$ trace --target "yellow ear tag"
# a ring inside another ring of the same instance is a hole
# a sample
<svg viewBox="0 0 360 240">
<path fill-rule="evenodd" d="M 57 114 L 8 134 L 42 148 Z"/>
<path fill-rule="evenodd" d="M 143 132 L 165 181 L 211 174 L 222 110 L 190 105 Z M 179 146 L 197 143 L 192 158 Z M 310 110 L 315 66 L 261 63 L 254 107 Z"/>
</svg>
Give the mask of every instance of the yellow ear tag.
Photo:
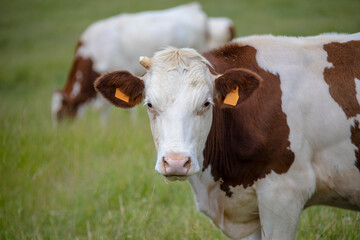
<svg viewBox="0 0 360 240">
<path fill-rule="evenodd" d="M 238 86 L 237 85 L 236 89 L 233 90 L 226 95 L 224 100 L 224 104 L 230 105 L 232 106 L 236 106 L 237 102 L 239 98 L 238 90 Z"/>
<path fill-rule="evenodd" d="M 129 96 L 125 94 L 118 88 L 116 88 L 115 97 L 125 102 L 129 103 Z"/>
</svg>

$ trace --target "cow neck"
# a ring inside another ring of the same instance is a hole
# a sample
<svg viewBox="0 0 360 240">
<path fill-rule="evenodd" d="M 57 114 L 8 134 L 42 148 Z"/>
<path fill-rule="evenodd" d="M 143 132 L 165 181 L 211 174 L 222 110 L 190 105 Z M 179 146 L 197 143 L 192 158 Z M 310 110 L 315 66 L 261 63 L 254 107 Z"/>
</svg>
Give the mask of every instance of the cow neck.
<svg viewBox="0 0 360 240">
<path fill-rule="evenodd" d="M 245 188 L 251 186 L 259 179 L 263 178 L 272 171 L 279 174 L 287 172 L 294 160 L 294 153 L 290 150 L 289 133 L 289 128 L 287 124 L 286 117 L 281 108 L 281 95 L 280 80 L 279 76 L 266 71 L 259 66 L 256 60 L 256 49 L 250 46 L 241 46 L 238 44 L 232 44 L 205 54 L 204 55 L 213 65 L 215 69 L 218 73 L 222 73 L 229 69 L 236 68 L 246 68 L 255 72 L 261 76 L 264 81 L 261 87 L 252 94 L 248 99 L 241 103 L 235 108 L 223 108 L 217 102 L 213 109 L 213 122 L 207 140 L 204 151 L 204 170 L 211 165 L 211 174 L 215 181 L 221 181 L 220 188 L 225 191 L 227 196 L 231 197 L 232 194 L 230 186 L 235 187 L 241 185 Z"/>
<path fill-rule="evenodd" d="M 91 58 L 84 58 L 78 54 L 77 55 L 78 50 L 83 44 L 80 40 L 76 47 L 75 54 L 75 58 L 72 65 L 71 69 L 68 75 L 67 81 L 62 91 L 66 97 L 67 102 L 66 109 L 69 115 L 72 116 L 76 115 L 78 108 L 85 103 L 92 99 L 96 97 L 96 92 L 93 85 L 96 78 L 101 75 L 93 69 L 94 64 Z M 75 88 L 75 84 L 79 84 L 79 90 L 76 94 L 72 94 Z"/>
</svg>

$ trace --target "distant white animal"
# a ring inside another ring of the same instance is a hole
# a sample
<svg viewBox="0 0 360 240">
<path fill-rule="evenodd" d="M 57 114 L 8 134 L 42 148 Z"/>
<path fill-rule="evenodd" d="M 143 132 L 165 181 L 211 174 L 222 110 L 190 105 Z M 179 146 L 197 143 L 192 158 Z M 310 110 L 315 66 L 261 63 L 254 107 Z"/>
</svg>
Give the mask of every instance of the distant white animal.
<svg viewBox="0 0 360 240">
<path fill-rule="evenodd" d="M 209 36 L 207 40 L 207 50 L 210 49 L 216 48 L 221 46 L 225 43 L 231 40 L 235 37 L 235 28 L 233 22 L 228 18 L 223 17 L 220 17 L 216 18 L 208 18 L 208 34 Z"/>
<path fill-rule="evenodd" d="M 160 49 L 170 45 L 178 47 L 191 47 L 201 52 L 211 47 L 220 46 L 233 38 L 233 26 L 230 20 L 220 18 L 208 19 L 198 3 L 192 3 L 165 10 L 143 12 L 132 14 L 122 14 L 96 22 L 87 28 L 80 38 L 77 46 L 74 60 L 65 85 L 62 89 L 54 92 L 51 107 L 54 122 L 67 118 L 73 118 L 79 115 L 87 104 L 93 102 L 99 108 L 103 108 L 103 117 L 107 116 L 106 112 L 108 104 L 104 103 L 102 98 L 98 98 L 93 86 L 94 81 L 100 74 L 119 69 L 125 69 L 138 76 L 145 72 L 138 63 L 139 56 L 152 54 Z"/>
</svg>

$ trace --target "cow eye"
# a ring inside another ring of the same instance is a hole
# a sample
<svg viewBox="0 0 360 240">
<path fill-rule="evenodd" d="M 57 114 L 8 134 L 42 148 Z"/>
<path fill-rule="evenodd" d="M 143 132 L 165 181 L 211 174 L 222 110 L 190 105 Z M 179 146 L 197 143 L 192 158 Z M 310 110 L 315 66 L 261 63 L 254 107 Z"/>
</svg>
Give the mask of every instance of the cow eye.
<svg viewBox="0 0 360 240">
<path fill-rule="evenodd" d="M 144 106 L 147 106 L 148 110 L 153 113 L 155 113 L 155 110 L 153 104 L 148 100 L 150 99 L 145 99 L 144 102 Z"/>
<path fill-rule="evenodd" d="M 203 104 L 202 108 L 198 113 L 198 115 L 200 115 L 206 111 L 207 110 L 208 110 L 211 104 L 211 101 L 207 101 Z"/>
<path fill-rule="evenodd" d="M 151 112 L 155 112 L 153 105 L 149 102 L 146 103 L 146 104 L 148 108 L 149 111 Z"/>
</svg>

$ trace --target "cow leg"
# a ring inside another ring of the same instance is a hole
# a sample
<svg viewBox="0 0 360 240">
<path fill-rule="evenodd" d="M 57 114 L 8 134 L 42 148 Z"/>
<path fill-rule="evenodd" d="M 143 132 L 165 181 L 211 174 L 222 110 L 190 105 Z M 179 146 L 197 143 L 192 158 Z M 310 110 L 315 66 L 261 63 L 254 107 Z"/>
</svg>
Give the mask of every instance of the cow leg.
<svg viewBox="0 0 360 240">
<path fill-rule="evenodd" d="M 247 237 L 246 237 L 241 240 L 261 240 L 261 229 L 260 229 L 256 231 L 252 234 Z"/>
<path fill-rule="evenodd" d="M 259 205 L 261 223 L 262 233 L 262 238 L 260 239 L 267 240 L 275 239 L 282 240 L 290 240 L 294 239 L 295 240 L 298 221 L 302 208 L 301 203 L 298 207 L 287 206 L 283 206 L 283 209 L 277 209 L 270 206 L 270 205 L 279 204 L 279 202 L 272 202 L 271 204 L 269 203 Z"/>
<path fill-rule="evenodd" d="M 257 183 L 257 192 L 260 220 L 262 231 L 262 239 L 269 239 L 288 240 L 295 239 L 299 218 L 305 204 L 315 191 L 316 181 L 314 172 L 311 166 L 311 151 L 307 148 L 308 151 L 303 150 L 302 152 L 304 153 L 301 157 L 297 157 L 288 172 L 283 174 L 277 174 L 273 172 Z"/>
<path fill-rule="evenodd" d="M 282 186 L 278 186 L 279 189 L 270 188 L 265 190 L 258 195 L 258 201 L 260 220 L 261 227 L 262 233 L 262 239 L 265 240 L 277 239 L 278 240 L 290 240 L 295 239 L 298 221 L 302 210 L 305 203 L 298 198 L 294 192 L 286 192 L 286 190 L 281 190 Z"/>
</svg>

